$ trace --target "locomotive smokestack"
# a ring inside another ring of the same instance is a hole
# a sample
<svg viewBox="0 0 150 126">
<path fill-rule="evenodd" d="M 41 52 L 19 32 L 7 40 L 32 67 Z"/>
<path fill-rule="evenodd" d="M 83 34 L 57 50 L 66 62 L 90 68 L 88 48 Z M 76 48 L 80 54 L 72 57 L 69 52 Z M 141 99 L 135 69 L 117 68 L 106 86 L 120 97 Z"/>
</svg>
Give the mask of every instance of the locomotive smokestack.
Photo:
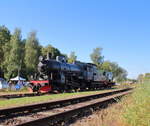
<svg viewBox="0 0 150 126">
<path fill-rule="evenodd" d="M 42 62 L 45 60 L 43 56 L 39 56 L 39 61 Z"/>
<path fill-rule="evenodd" d="M 47 60 L 50 60 L 52 58 L 52 54 L 51 53 L 47 53 Z"/>
</svg>

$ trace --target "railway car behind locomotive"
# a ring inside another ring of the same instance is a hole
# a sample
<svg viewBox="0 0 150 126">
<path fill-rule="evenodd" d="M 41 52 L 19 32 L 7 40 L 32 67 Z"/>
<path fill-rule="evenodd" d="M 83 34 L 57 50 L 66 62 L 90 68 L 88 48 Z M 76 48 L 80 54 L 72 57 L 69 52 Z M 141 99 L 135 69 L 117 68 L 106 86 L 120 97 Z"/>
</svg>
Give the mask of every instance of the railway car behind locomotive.
<svg viewBox="0 0 150 126">
<path fill-rule="evenodd" d="M 56 59 L 56 60 L 50 58 L 48 54 L 47 58 L 45 58 L 41 56 L 39 59 L 38 69 L 39 73 L 34 77 L 34 80 L 30 81 L 29 88 L 34 92 L 45 92 L 57 90 L 57 91 L 62 92 L 66 91 L 67 92 L 73 90 L 91 90 L 103 88 L 110 87 L 115 84 L 114 83 L 113 80 L 113 76 L 111 72 L 100 72 L 94 64 L 90 63 L 85 63 L 77 61 L 72 64 L 67 63 L 65 57 L 61 56 L 57 56 Z"/>
</svg>

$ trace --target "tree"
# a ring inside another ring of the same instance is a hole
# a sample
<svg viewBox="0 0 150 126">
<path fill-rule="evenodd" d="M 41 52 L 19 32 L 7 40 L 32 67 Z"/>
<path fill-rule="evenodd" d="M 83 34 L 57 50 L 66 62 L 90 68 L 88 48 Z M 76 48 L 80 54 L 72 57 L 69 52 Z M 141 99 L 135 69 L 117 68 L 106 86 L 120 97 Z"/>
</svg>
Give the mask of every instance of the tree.
<svg viewBox="0 0 150 126">
<path fill-rule="evenodd" d="M 21 49 L 21 53 L 20 66 L 20 74 L 22 77 L 26 77 L 26 72 L 25 59 L 25 47 L 26 39 L 23 39 L 21 42 L 21 46 L 20 44 Z"/>
<path fill-rule="evenodd" d="M 3 67 L 4 63 L 3 65 L 6 55 L 7 57 L 6 53 L 7 54 L 8 51 L 9 53 L 10 47 L 7 51 L 7 49 L 10 43 L 10 36 L 11 38 L 10 31 L 8 30 L 9 29 L 4 26 L 0 26 L 0 69 L 4 69 Z M 0 70 L 2 71 L 4 70 Z"/>
<path fill-rule="evenodd" d="M 126 80 L 127 76 L 127 71 L 118 65 L 117 63 L 108 61 L 104 61 L 101 67 L 102 70 L 105 71 L 112 72 L 113 74 L 113 78 L 118 81 L 122 81 Z"/>
<path fill-rule="evenodd" d="M 96 48 L 94 49 L 93 50 L 93 51 L 91 55 L 90 55 L 92 62 L 98 66 L 99 68 L 103 62 L 104 58 L 104 56 L 102 56 L 102 48 Z"/>
<path fill-rule="evenodd" d="M 139 74 L 137 79 L 139 83 L 143 83 L 144 79 L 144 75 L 143 74 Z"/>
<path fill-rule="evenodd" d="M 101 67 L 102 70 L 112 72 L 113 70 L 112 71 L 112 66 L 110 61 L 104 61 Z"/>
<path fill-rule="evenodd" d="M 127 79 L 127 71 L 124 69 L 120 67 L 118 67 L 117 71 L 116 71 L 118 75 L 117 74 L 115 79 L 119 82 L 124 81 Z"/>
<path fill-rule="evenodd" d="M 75 52 L 71 52 L 68 59 L 68 63 L 72 63 L 76 61 L 77 57 L 75 54 Z"/>
<path fill-rule="evenodd" d="M 139 83 L 143 83 L 145 81 L 150 81 L 150 73 L 147 73 L 143 74 L 139 74 L 137 79 Z"/>
<path fill-rule="evenodd" d="M 150 73 L 145 73 L 145 77 L 144 75 L 145 79 L 150 79 Z"/>
<path fill-rule="evenodd" d="M 0 78 L 4 78 L 4 74 L 2 70 L 1 69 L 0 67 Z"/>
<path fill-rule="evenodd" d="M 37 38 L 36 37 L 36 32 L 30 32 L 26 41 L 25 48 L 25 63 L 27 71 L 27 73 L 28 77 L 29 77 L 35 73 L 37 72 L 37 68 L 38 60 L 40 54 L 39 51 L 40 53 L 39 47 L 39 43 Z"/>
<path fill-rule="evenodd" d="M 10 53 L 8 57 L 8 61 L 6 61 L 7 67 L 7 71 L 6 78 L 8 78 L 16 76 L 18 72 L 19 66 L 20 68 L 21 53 L 21 30 L 17 28 L 16 28 L 13 35 L 11 37 L 10 44 L 11 48 Z"/>
<path fill-rule="evenodd" d="M 46 53 L 51 53 L 51 55 L 52 57 L 50 58 L 55 59 L 56 59 L 56 56 L 60 56 L 61 55 L 60 51 L 56 48 L 50 45 L 46 45 L 48 46 L 42 48 L 42 55 L 45 56 L 48 54 Z"/>
</svg>

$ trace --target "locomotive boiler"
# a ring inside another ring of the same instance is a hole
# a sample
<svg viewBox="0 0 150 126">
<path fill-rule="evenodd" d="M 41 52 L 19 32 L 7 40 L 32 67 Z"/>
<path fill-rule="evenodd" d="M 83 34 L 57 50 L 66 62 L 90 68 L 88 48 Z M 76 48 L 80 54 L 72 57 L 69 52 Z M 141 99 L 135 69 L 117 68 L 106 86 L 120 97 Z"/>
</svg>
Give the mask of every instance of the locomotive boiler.
<svg viewBox="0 0 150 126">
<path fill-rule="evenodd" d="M 56 90 L 60 92 L 68 92 L 74 90 L 74 91 L 79 90 L 91 90 L 103 88 L 107 87 L 111 87 L 114 83 L 112 81 L 112 73 L 110 72 L 102 72 L 97 69 L 96 65 L 95 65 L 91 63 L 85 63 L 77 61 L 72 64 L 66 62 L 66 58 L 62 56 L 57 56 L 56 59 L 51 59 L 48 55 L 47 58 L 40 57 L 39 59 L 38 70 L 39 71 L 38 75 L 34 78 L 35 80 L 30 81 L 30 87 L 32 90 L 33 91 L 38 91 L 43 92 L 52 91 Z"/>
</svg>

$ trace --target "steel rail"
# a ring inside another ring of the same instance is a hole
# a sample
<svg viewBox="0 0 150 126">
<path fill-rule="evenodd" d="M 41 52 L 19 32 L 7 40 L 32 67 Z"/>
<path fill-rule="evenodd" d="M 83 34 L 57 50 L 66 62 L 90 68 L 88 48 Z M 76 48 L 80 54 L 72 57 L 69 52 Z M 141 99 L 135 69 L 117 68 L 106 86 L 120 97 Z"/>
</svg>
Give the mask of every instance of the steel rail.
<svg viewBox="0 0 150 126">
<path fill-rule="evenodd" d="M 66 106 L 70 104 L 73 104 L 86 101 L 93 99 L 100 98 L 111 95 L 116 94 L 118 93 L 127 91 L 132 89 L 133 88 L 129 88 L 125 89 L 121 89 L 113 91 L 105 92 L 107 93 L 102 93 L 91 95 L 78 97 L 74 98 L 70 98 L 66 99 L 58 100 L 46 102 L 35 104 L 21 106 L 8 108 L 2 109 L 0 109 L 0 118 L 2 118 L 10 116 L 10 115 L 17 116 L 17 112 L 18 114 L 26 112 L 31 113 L 32 111 L 32 113 L 44 110 L 45 110 L 49 109 L 48 110 L 59 107 L 64 106 Z"/>
<path fill-rule="evenodd" d="M 98 108 L 96 107 L 102 108 L 110 103 L 115 102 L 117 98 L 119 98 L 132 92 L 133 91 L 128 91 L 121 93 L 110 96 L 109 96 L 102 98 L 94 100 L 93 100 L 87 104 L 74 108 L 73 109 L 62 112 L 57 113 L 52 115 L 43 117 L 39 119 L 34 119 L 31 121 L 16 125 L 17 126 L 39 126 L 43 125 L 48 126 L 46 125 L 51 126 L 55 126 L 59 123 L 62 122 L 66 122 L 73 119 L 73 117 L 74 117 L 83 113 L 86 111 L 87 111 L 91 108 Z"/>
</svg>

